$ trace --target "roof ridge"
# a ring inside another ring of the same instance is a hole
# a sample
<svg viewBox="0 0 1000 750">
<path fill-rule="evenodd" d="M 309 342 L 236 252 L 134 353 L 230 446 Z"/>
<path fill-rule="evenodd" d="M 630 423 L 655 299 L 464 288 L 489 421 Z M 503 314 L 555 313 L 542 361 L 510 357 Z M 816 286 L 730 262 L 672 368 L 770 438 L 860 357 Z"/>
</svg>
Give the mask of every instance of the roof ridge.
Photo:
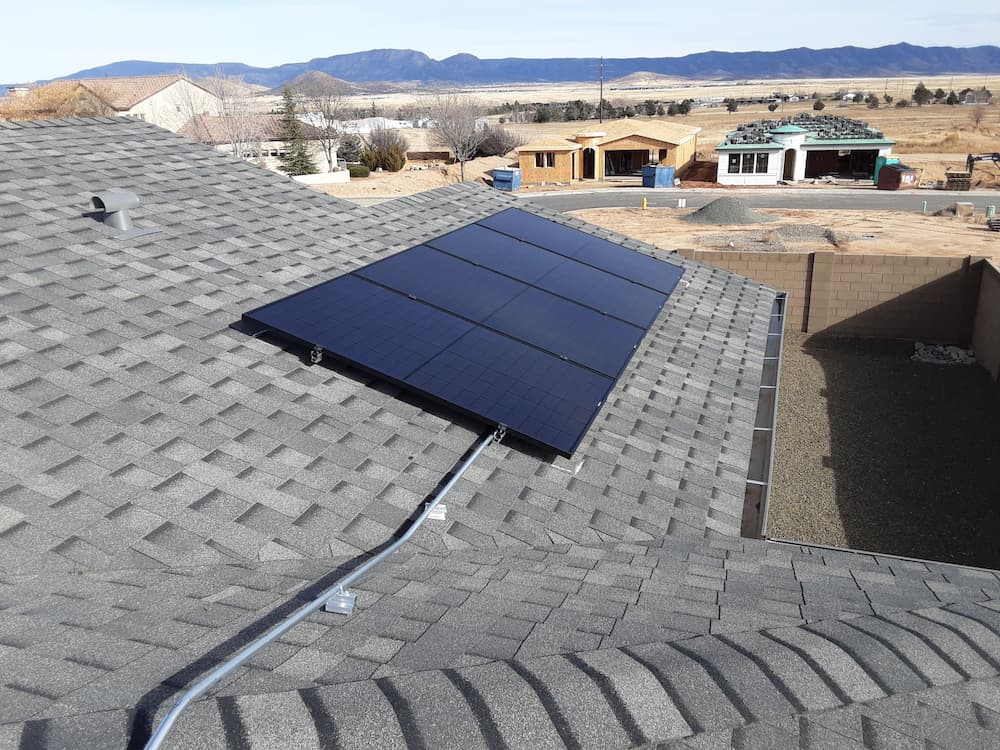
<svg viewBox="0 0 1000 750">
<path fill-rule="evenodd" d="M 185 738 L 222 736 L 235 723 L 252 734 L 254 726 L 291 721 L 324 732 L 323 715 L 337 715 L 338 731 L 360 731 L 360 723 L 407 735 L 439 732 L 431 718 L 444 711 L 458 723 L 467 723 L 472 736 L 486 730 L 502 735 L 532 727 L 532 731 L 557 735 L 567 744 L 595 731 L 604 746 L 642 745 L 700 735 L 735 736 L 760 731 L 765 722 L 782 722 L 794 716 L 817 721 L 837 733 L 862 729 L 862 724 L 845 723 L 884 703 L 915 701 L 954 714 L 956 690 L 968 703 L 965 720 L 979 730 L 996 731 L 977 719 L 972 704 L 980 702 L 978 685 L 993 686 L 1000 696 L 996 660 L 1000 655 L 985 633 L 956 623 L 953 631 L 962 633 L 968 646 L 989 650 L 994 663 L 973 677 L 938 668 L 930 646 L 957 659 L 963 647 L 944 630 L 920 640 L 904 633 L 895 641 L 872 639 L 844 650 L 836 635 L 823 632 L 823 626 L 846 628 L 845 622 L 835 619 L 805 625 L 725 635 L 707 635 L 588 650 L 567 649 L 515 658 L 484 657 L 469 664 L 408 670 L 381 668 L 352 680 L 351 656 L 332 667 L 331 682 L 267 690 L 259 683 L 242 688 L 235 682 L 226 692 L 195 702 L 173 735 L 182 747 Z M 100 714 L 123 728 L 130 719 L 127 708 L 98 711 L 68 711 L 58 718 L 22 723 L 22 733 L 44 731 L 46 736 L 83 731 L 79 717 Z M 139 712 L 159 713 L 173 700 L 169 693 L 157 692 Z M 906 612 L 894 617 L 860 617 L 869 628 L 906 617 Z M 936 699 L 942 687 L 950 698 L 943 704 Z M 989 631 L 995 634 L 999 615 L 995 612 Z M 524 696 L 512 711 L 511 694 Z M 243 723 L 248 710 L 255 716 L 252 725 Z M 359 709 L 358 700 L 369 705 L 369 713 Z M 382 718 L 373 725 L 370 710 Z"/>
</svg>

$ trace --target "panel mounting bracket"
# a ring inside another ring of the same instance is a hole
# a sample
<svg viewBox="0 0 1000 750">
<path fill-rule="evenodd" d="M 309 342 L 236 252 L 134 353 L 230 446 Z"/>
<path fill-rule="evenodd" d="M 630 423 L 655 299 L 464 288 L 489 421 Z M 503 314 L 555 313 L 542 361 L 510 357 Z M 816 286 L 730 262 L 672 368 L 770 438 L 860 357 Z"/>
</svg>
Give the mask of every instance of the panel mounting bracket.
<svg viewBox="0 0 1000 750">
<path fill-rule="evenodd" d="M 344 590 L 335 593 L 324 605 L 322 609 L 326 612 L 348 615 L 352 613 L 355 607 L 357 595 L 358 594 Z"/>
<path fill-rule="evenodd" d="M 447 505 L 439 503 L 431 510 L 427 516 L 429 520 L 447 520 Z"/>
<path fill-rule="evenodd" d="M 309 356 L 311 364 L 318 364 L 322 362 L 323 358 L 323 350 L 320 346 L 316 345 L 311 350 Z"/>
</svg>

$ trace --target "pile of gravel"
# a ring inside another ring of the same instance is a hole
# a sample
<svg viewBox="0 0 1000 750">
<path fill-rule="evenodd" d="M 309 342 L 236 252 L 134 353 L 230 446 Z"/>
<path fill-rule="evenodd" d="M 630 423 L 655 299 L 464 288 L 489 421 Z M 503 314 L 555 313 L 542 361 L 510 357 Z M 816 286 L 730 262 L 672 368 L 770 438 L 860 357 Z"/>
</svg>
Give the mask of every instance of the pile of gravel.
<svg viewBox="0 0 1000 750">
<path fill-rule="evenodd" d="M 725 225 L 736 224 L 753 224 L 774 221 L 776 217 L 759 214 L 753 211 L 741 200 L 730 197 L 721 197 L 682 218 L 682 220 L 693 223 Z"/>
<path fill-rule="evenodd" d="M 854 234 L 839 232 L 814 224 L 785 224 L 767 229 L 759 229 L 721 234 L 702 235 L 696 238 L 697 242 L 714 248 L 741 251 L 772 252 L 787 252 L 795 249 L 792 245 L 800 243 L 841 245 L 856 238 Z"/>
<path fill-rule="evenodd" d="M 970 365 L 976 362 L 973 351 L 956 346 L 928 345 L 917 341 L 914 346 L 914 352 L 910 357 L 912 361 L 943 365 Z"/>
</svg>

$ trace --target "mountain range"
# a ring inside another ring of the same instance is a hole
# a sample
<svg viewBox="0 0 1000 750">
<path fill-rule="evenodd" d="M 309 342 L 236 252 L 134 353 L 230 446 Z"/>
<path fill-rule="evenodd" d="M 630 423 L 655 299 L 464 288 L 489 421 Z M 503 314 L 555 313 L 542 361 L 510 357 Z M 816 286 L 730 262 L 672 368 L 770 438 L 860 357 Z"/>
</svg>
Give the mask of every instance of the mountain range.
<svg viewBox="0 0 1000 750">
<path fill-rule="evenodd" d="M 412 50 L 378 49 L 262 68 L 239 63 L 195 64 L 177 62 L 123 61 L 75 72 L 65 78 L 152 75 L 182 71 L 195 78 L 221 74 L 238 76 L 248 83 L 274 87 L 312 70 L 353 82 L 373 81 L 466 84 L 556 82 L 595 80 L 599 77 L 600 58 L 560 58 L 538 59 L 520 58 L 482 59 L 470 54 L 458 54 L 438 61 L 421 52 Z M 775 51 L 729 52 L 711 51 L 676 57 L 605 58 L 604 75 L 608 80 L 640 71 L 685 78 L 714 79 L 867 77 L 1000 72 L 1000 46 L 955 47 L 924 47 L 902 43 L 875 48 L 849 46 L 825 49 L 798 48 Z"/>
</svg>

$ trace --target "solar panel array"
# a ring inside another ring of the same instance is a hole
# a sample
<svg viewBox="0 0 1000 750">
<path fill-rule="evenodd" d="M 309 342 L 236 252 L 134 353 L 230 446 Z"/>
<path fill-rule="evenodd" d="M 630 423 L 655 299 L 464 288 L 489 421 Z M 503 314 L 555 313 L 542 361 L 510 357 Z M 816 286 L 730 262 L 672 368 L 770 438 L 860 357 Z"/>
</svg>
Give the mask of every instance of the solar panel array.
<svg viewBox="0 0 1000 750">
<path fill-rule="evenodd" d="M 320 349 L 338 358 L 494 425 L 505 424 L 509 432 L 570 457 L 640 342 L 684 272 L 682 268 L 517 209 L 509 209 L 418 246 L 244 314 L 243 318 L 254 326 Z"/>
</svg>

